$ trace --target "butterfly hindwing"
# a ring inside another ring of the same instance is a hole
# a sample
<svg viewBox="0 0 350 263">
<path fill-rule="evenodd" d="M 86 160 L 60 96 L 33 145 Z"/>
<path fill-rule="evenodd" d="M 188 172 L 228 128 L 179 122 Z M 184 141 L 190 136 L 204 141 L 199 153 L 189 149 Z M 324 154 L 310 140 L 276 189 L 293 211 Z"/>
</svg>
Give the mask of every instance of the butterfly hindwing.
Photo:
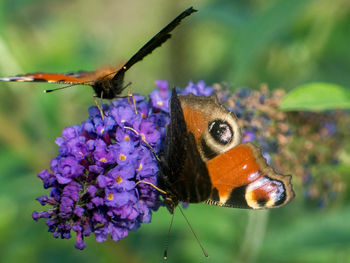
<svg viewBox="0 0 350 263">
<path fill-rule="evenodd" d="M 276 208 L 286 204 L 295 196 L 291 184 L 291 176 L 278 174 L 268 165 L 259 148 L 251 143 L 243 143 L 216 157 L 206 162 L 212 182 L 212 192 L 211 196 L 206 202 L 213 205 L 243 208 L 261 209 L 266 208 Z"/>
</svg>

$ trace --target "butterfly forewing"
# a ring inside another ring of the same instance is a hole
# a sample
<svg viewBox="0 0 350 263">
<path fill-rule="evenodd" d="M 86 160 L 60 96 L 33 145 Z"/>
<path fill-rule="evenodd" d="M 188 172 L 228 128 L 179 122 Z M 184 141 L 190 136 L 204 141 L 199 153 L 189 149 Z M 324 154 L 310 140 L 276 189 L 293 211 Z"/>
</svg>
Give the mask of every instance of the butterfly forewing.
<svg viewBox="0 0 350 263">
<path fill-rule="evenodd" d="M 197 11 L 191 7 L 184 11 L 179 15 L 159 32 L 154 36 L 135 54 L 127 61 L 115 75 L 112 80 L 114 84 L 117 88 L 123 81 L 124 75 L 127 70 L 133 65 L 139 61 L 140 61 L 146 56 L 151 53 L 158 47 L 159 47 L 171 37 L 170 32 L 176 28 L 184 18 L 188 16 Z M 115 91 L 121 93 L 121 91 Z"/>
<path fill-rule="evenodd" d="M 79 83 L 85 80 L 85 74 L 89 74 L 87 72 L 81 73 L 69 73 L 65 74 L 53 73 L 43 73 L 37 72 L 39 73 L 35 73 L 22 75 L 13 76 L 13 77 L 0 78 L 0 81 L 4 81 L 25 82 L 40 82 L 55 83 L 66 84 Z"/>
</svg>

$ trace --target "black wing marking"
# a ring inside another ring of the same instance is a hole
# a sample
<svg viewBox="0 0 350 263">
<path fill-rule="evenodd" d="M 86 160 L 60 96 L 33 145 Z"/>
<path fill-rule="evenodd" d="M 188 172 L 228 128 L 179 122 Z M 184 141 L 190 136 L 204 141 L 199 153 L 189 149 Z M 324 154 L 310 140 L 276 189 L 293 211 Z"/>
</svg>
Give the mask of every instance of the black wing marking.
<svg viewBox="0 0 350 263">
<path fill-rule="evenodd" d="M 184 11 L 179 15 L 158 33 L 150 40 L 135 54 L 125 63 L 123 67 L 121 67 L 112 79 L 112 83 L 115 88 L 115 94 L 120 94 L 124 88 L 123 85 L 123 81 L 125 72 L 133 65 L 139 61 L 140 61 L 146 56 L 151 53 L 158 47 L 168 40 L 171 36 L 170 32 L 177 27 L 184 18 L 188 16 L 197 11 L 191 7 Z"/>
<path fill-rule="evenodd" d="M 177 96 L 175 89 L 173 89 L 171 98 L 170 103 L 170 116 L 171 120 L 167 128 L 166 140 L 165 151 L 165 159 L 170 170 L 172 174 L 180 174 L 184 163 L 185 157 L 184 153 L 186 149 L 186 146 L 188 139 L 186 124 L 180 102 Z"/>
<path fill-rule="evenodd" d="M 180 174 L 174 174 L 177 178 L 173 184 L 172 189 L 178 194 L 179 200 L 191 203 L 196 203 L 204 201 L 208 199 L 211 193 L 211 183 L 208 171 L 205 162 L 202 160 L 195 141 L 193 133 L 189 133 L 185 153 L 182 154 L 186 157 L 185 158 L 182 171 Z"/>
<path fill-rule="evenodd" d="M 167 192 L 170 192 L 169 196 L 175 196 L 177 200 L 174 200 L 175 202 L 182 201 L 194 203 L 204 201 L 210 196 L 211 190 L 211 184 L 207 168 L 205 163 L 201 158 L 194 137 L 192 133 L 188 133 L 180 101 L 176 94 L 175 90 L 173 90 L 170 105 L 170 112 L 171 120 L 167 130 L 167 136 L 165 156 L 162 166 L 161 178 L 160 182 L 163 182 L 163 186 Z"/>
</svg>

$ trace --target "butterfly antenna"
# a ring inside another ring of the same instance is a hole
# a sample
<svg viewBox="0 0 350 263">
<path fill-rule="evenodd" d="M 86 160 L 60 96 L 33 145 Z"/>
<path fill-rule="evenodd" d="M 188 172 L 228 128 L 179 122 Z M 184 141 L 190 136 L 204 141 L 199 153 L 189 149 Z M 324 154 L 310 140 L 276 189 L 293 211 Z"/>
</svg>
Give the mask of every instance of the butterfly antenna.
<svg viewBox="0 0 350 263">
<path fill-rule="evenodd" d="M 44 90 L 44 93 L 49 93 L 55 91 L 64 89 L 79 85 L 90 85 L 89 82 L 93 83 L 91 82 L 93 81 L 90 81 L 88 82 L 73 83 L 71 84 L 66 86 L 60 87 L 53 89 Z"/>
<path fill-rule="evenodd" d="M 184 213 L 181 207 L 179 205 L 178 207 L 188 225 L 196 240 L 202 250 L 202 251 L 206 258 L 207 257 L 209 256 L 205 249 L 204 248 L 201 244 L 198 237 L 195 232 L 187 218 Z"/>
<path fill-rule="evenodd" d="M 169 228 L 167 236 L 165 242 L 165 246 L 163 259 L 166 260 L 167 260 L 167 256 L 168 248 L 169 238 L 173 223 L 174 217 L 175 212 L 174 214 L 173 212 L 171 219 Z"/>
<path fill-rule="evenodd" d="M 58 88 L 45 90 L 42 92 L 47 93 L 48 93 L 64 89 L 68 88 L 73 86 L 74 85 L 70 85 L 68 86 L 60 87 Z"/>
</svg>

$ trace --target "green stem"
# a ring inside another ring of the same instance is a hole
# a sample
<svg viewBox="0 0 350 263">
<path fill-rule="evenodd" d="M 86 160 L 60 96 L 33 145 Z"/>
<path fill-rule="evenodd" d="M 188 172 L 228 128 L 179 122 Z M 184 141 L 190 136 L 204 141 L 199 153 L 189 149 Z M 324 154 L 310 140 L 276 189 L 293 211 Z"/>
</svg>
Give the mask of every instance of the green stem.
<svg viewBox="0 0 350 263">
<path fill-rule="evenodd" d="M 265 234 L 267 226 L 268 220 L 269 210 L 262 210 L 260 211 L 249 211 L 248 216 L 248 223 L 246 229 L 245 235 L 240 249 L 237 258 L 236 263 L 244 262 L 245 263 L 254 262 L 256 258 L 261 246 L 264 239 Z"/>
</svg>

